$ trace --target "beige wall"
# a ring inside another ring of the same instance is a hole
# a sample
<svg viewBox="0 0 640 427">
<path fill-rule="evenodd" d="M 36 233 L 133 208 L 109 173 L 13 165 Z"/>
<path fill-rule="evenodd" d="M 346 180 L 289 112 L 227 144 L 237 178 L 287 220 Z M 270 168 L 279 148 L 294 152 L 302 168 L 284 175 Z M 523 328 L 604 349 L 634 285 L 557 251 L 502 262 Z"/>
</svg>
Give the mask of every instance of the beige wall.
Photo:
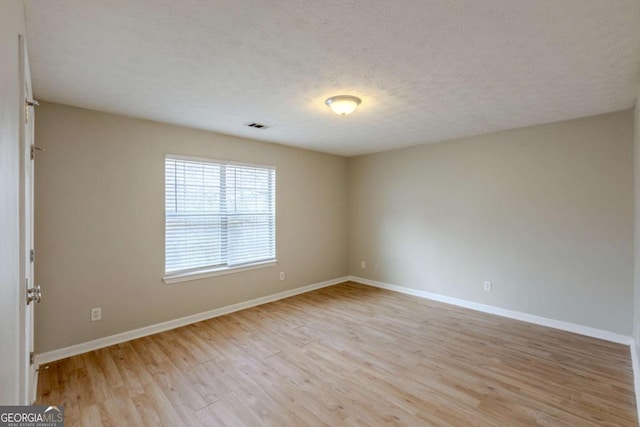
<svg viewBox="0 0 640 427">
<path fill-rule="evenodd" d="M 629 110 L 610 114 L 362 156 L 349 160 L 349 273 L 370 279 L 630 335 L 632 326 L 633 263 L 633 113 Z M 484 280 L 493 282 L 493 292 L 483 292 Z M 367 262 L 366 270 L 359 267 L 361 259 Z"/>
<path fill-rule="evenodd" d="M 628 111 L 357 157 L 350 159 L 44 102 L 37 113 L 36 138 L 47 150 L 36 164 L 36 279 L 41 282 L 45 297 L 36 312 L 36 349 L 39 353 L 317 282 L 348 274 L 631 335 L 633 282 L 633 113 Z M 278 266 L 173 285 L 163 285 L 163 157 L 166 152 L 278 166 Z M 103 308 L 103 321 L 89 322 L 90 307 Z M 493 292 L 482 292 L 484 280 L 493 281 Z M 278 281 L 278 271 L 286 271 L 287 281 Z M 367 260 L 367 269 L 360 269 L 360 260 Z"/>
<path fill-rule="evenodd" d="M 20 282 L 19 224 L 19 137 L 20 121 L 19 114 L 21 106 L 20 93 L 18 34 L 25 34 L 25 24 L 23 2 L 14 0 L 2 0 L 0 4 L 0 405 L 24 404 L 19 396 L 21 391 L 20 379 L 21 361 L 23 344 L 21 338 L 20 308 L 25 306 L 20 298 L 20 290 L 24 288 Z"/>
<path fill-rule="evenodd" d="M 47 148 L 36 163 L 36 278 L 42 286 L 44 297 L 36 312 L 36 349 L 39 353 L 306 285 L 341 277 L 346 274 L 347 159 L 341 157 L 81 109 L 43 102 L 37 112 L 36 135 L 39 144 Z M 164 267 L 164 153 L 196 156 L 277 166 L 277 248 L 279 266 L 170 285 L 162 283 Z M 102 307 L 103 321 L 89 322 L 90 307 Z M 279 271 L 286 272 L 286 281 L 279 281 Z"/>
</svg>

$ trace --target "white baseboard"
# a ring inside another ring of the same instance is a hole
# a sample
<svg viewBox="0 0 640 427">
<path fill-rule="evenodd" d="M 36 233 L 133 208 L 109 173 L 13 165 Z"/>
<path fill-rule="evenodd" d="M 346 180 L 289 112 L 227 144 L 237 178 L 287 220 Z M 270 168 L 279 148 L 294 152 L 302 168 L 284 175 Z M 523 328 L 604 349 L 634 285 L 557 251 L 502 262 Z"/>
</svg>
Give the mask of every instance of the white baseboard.
<svg viewBox="0 0 640 427">
<path fill-rule="evenodd" d="M 635 391 L 638 420 L 640 420 L 640 361 L 636 344 L 633 338 L 630 347 L 632 364 L 634 381 L 634 387 Z"/>
<path fill-rule="evenodd" d="M 305 286 L 231 305 L 160 323 L 113 335 L 86 342 L 54 350 L 36 355 L 35 362 L 37 367 L 51 362 L 124 342 L 176 328 L 223 315 L 275 301 L 347 281 L 349 277 L 342 277 L 331 280 Z"/>
<path fill-rule="evenodd" d="M 349 280 L 367 285 L 394 291 L 466 308 L 492 314 L 566 331 L 604 340 L 627 345 L 632 344 L 632 338 L 628 336 L 608 331 L 572 323 L 548 318 L 517 311 L 510 310 L 451 297 L 420 290 L 399 286 L 354 276 L 349 276 Z"/>
</svg>

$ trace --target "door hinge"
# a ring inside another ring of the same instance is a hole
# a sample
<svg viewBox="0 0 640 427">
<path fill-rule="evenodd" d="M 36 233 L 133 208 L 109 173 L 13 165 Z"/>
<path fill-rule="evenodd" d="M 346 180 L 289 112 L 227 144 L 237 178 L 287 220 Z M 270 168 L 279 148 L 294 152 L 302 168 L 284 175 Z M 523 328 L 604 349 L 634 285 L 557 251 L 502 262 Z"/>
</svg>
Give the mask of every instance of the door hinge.
<svg viewBox="0 0 640 427">
<path fill-rule="evenodd" d="M 29 355 L 30 366 L 31 365 L 33 365 L 35 361 L 35 355 L 33 351 L 31 351 Z"/>
<path fill-rule="evenodd" d="M 30 156 L 31 160 L 33 160 L 35 156 L 35 151 L 42 151 L 42 152 L 46 151 L 45 148 L 34 145 L 32 145 L 31 148 L 30 152 Z"/>
<path fill-rule="evenodd" d="M 30 101 L 26 99 L 25 100 L 25 124 L 28 124 L 30 119 L 30 114 L 29 107 L 32 107 L 39 106 L 39 102 L 35 100 Z"/>
<path fill-rule="evenodd" d="M 35 257 L 35 252 L 32 248 L 30 251 L 30 262 L 32 262 L 33 264 Z"/>
</svg>

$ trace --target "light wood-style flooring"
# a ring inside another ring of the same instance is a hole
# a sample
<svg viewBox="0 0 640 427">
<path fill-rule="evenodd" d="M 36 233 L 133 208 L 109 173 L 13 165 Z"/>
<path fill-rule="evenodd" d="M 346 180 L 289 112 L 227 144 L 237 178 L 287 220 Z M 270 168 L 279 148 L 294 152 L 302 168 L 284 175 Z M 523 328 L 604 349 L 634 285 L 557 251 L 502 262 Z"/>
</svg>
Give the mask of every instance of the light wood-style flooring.
<svg viewBox="0 0 640 427">
<path fill-rule="evenodd" d="M 275 426 L 358 425 L 509 426 L 638 426 L 629 347 L 349 282 L 51 363 L 40 370 L 38 404 L 65 404 L 67 426 L 92 426 L 271 425 Z"/>
</svg>

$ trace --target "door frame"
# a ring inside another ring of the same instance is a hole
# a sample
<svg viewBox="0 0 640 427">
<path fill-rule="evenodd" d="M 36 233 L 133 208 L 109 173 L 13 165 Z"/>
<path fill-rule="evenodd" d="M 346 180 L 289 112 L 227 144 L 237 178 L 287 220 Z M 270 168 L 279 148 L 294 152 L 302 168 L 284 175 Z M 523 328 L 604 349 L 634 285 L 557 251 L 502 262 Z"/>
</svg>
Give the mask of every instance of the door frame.
<svg viewBox="0 0 640 427">
<path fill-rule="evenodd" d="M 27 287 L 34 287 L 34 273 L 31 252 L 33 248 L 34 223 L 33 218 L 33 191 L 34 163 L 31 155 L 34 135 L 34 116 L 33 105 L 28 105 L 32 100 L 32 89 L 26 37 L 19 34 L 19 84 L 20 104 L 19 145 L 19 261 L 20 268 L 19 275 L 19 309 L 20 361 L 19 376 L 20 380 L 19 397 L 22 404 L 30 405 L 35 401 L 36 391 L 36 367 L 32 355 L 34 344 L 34 303 L 27 304 Z"/>
</svg>

